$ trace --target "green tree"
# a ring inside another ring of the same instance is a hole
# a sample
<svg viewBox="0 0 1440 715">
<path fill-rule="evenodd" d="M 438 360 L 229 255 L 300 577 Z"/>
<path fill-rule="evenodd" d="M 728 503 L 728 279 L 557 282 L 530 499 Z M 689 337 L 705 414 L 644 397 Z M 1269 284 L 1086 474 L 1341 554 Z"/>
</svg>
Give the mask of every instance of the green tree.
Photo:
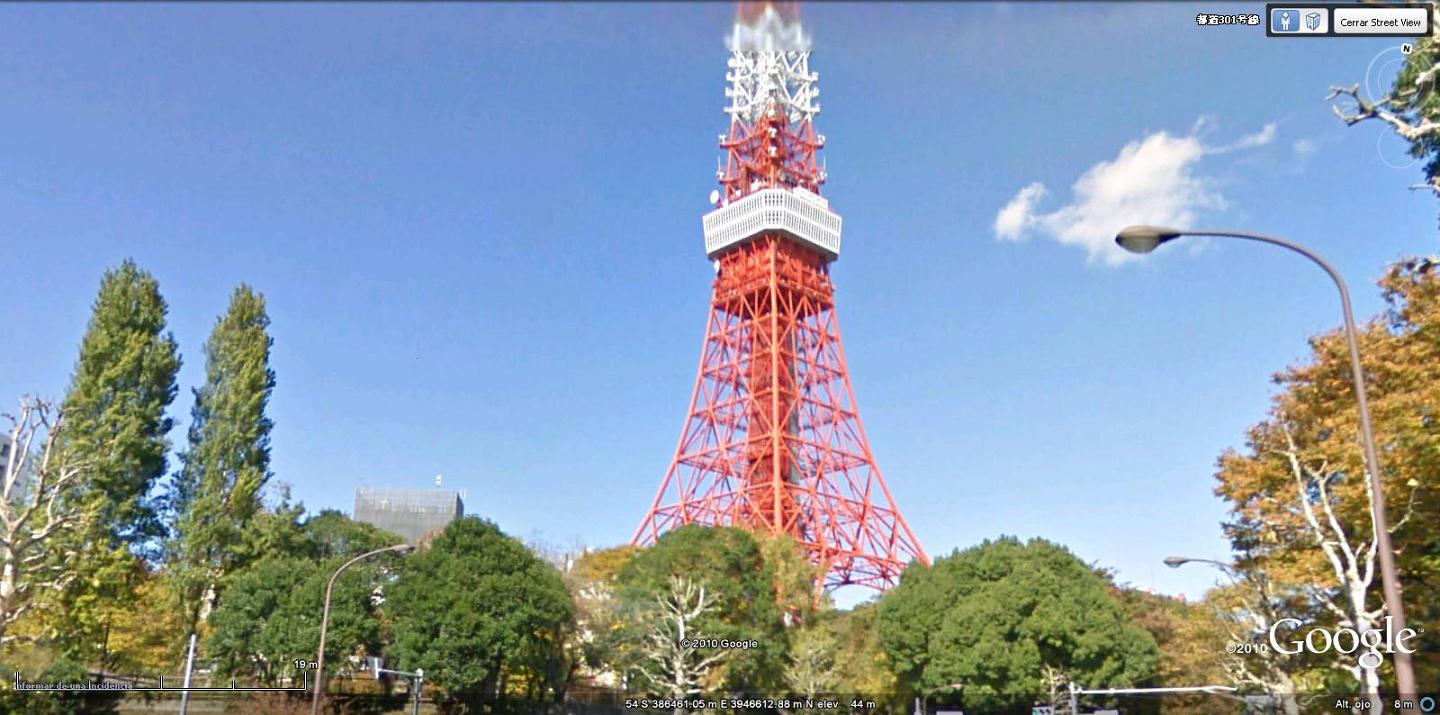
<svg viewBox="0 0 1440 715">
<path fill-rule="evenodd" d="M 176 341 L 167 330 L 167 305 L 153 276 L 129 260 L 104 273 L 62 407 L 66 425 L 59 447 L 66 463 L 87 465 L 86 471 L 71 500 L 81 509 L 97 516 L 87 527 L 69 532 L 67 543 L 55 550 L 70 564 L 85 564 L 84 572 L 56 594 L 46 614 L 52 631 L 67 657 L 107 667 L 104 642 L 110 619 L 105 607 L 125 609 L 135 602 L 134 554 L 155 555 L 154 547 L 164 531 L 151 490 L 167 470 L 168 434 L 174 423 L 166 412 L 177 393 L 176 378 L 181 362 Z"/>
<path fill-rule="evenodd" d="M 104 274 L 62 408 L 68 425 L 60 447 L 71 456 L 69 461 L 88 465 L 83 497 L 94 501 L 100 510 L 99 528 L 105 547 L 141 545 L 164 534 L 156 506 L 148 495 L 167 469 L 168 434 L 174 423 L 165 412 L 177 393 L 176 378 L 181 363 L 176 341 L 166 330 L 168 308 L 153 277 L 129 260 Z"/>
<path fill-rule="evenodd" d="M 297 630 L 314 631 L 314 643 L 318 644 L 318 604 L 310 604 L 308 623 L 305 614 L 292 612 L 292 596 L 302 590 L 307 581 L 318 574 L 318 566 L 307 561 L 291 558 L 272 558 L 261 561 L 227 579 L 226 598 L 208 619 L 209 631 L 205 643 L 205 653 L 214 659 L 221 674 L 234 677 L 254 677 L 261 683 L 274 684 L 289 668 L 287 660 L 297 658 L 314 659 L 316 648 L 303 649 L 295 645 L 289 635 Z M 343 606 L 351 603 L 342 599 Z"/>
<path fill-rule="evenodd" d="M 304 556 L 313 559 L 329 559 L 339 556 L 349 557 L 377 549 L 402 543 L 403 539 L 398 535 L 352 519 L 342 512 L 327 509 L 309 517 L 303 524 L 303 541 L 300 547 Z"/>
<path fill-rule="evenodd" d="M 251 677 L 262 683 L 277 685 L 299 677 L 292 664 L 295 659 L 313 660 L 317 653 L 324 592 L 327 581 L 346 558 L 338 557 L 319 562 L 270 557 L 228 578 L 223 600 L 207 622 L 206 654 L 215 659 L 219 672 L 236 677 Z M 339 577 L 332 592 L 326 646 L 326 677 L 332 677 L 347 667 L 347 657 L 359 653 L 380 653 L 383 647 L 382 626 L 375 595 L 391 571 L 381 563 L 354 564 Z"/>
<path fill-rule="evenodd" d="M 633 646 L 643 641 L 650 629 L 647 620 L 653 604 L 670 592 L 672 578 L 686 578 L 705 588 L 712 607 L 699 620 L 696 627 L 711 637 L 736 641 L 756 641 L 758 646 L 732 653 L 724 659 L 722 686 L 731 690 L 757 692 L 784 690 L 783 671 L 786 664 L 786 630 L 787 612 L 781 607 L 780 598 L 794 606 L 793 593 L 804 593 L 808 605 L 811 583 L 805 569 L 777 569 L 776 558 L 766 559 L 766 548 L 751 532 L 737 528 L 688 525 L 667 532 L 651 547 L 637 553 L 622 569 L 616 581 L 616 604 L 622 622 L 616 654 L 621 670 L 633 669 L 640 655 Z M 771 546 L 772 554 L 787 553 L 787 549 Z"/>
<path fill-rule="evenodd" d="M 394 640 L 387 653 L 391 661 L 407 671 L 423 667 L 427 678 L 458 704 L 473 706 L 494 701 L 501 693 L 540 697 L 559 693 L 566 673 L 564 642 L 573 624 L 572 604 L 559 571 L 538 558 L 519 541 L 500 532 L 494 524 L 471 516 L 451 522 L 428 547 L 410 556 L 394 584 L 386 590 L 385 608 L 393 623 Z"/>
<path fill-rule="evenodd" d="M 322 511 L 319 515 L 307 517 L 303 506 L 291 502 L 289 487 L 284 484 L 275 484 L 271 491 L 275 494 L 274 502 L 252 518 L 247 529 L 246 540 L 235 546 L 237 563 L 246 564 L 255 563 L 269 556 L 284 555 L 305 555 L 311 558 L 322 558 L 326 555 L 319 551 L 320 547 L 315 540 L 310 523 L 318 516 L 332 514 L 349 521 L 348 517 L 333 511 Z M 386 534 L 385 538 L 395 538 L 394 544 L 399 542 L 398 537 L 362 524 L 373 534 Z"/>
<path fill-rule="evenodd" d="M 206 375 L 204 384 L 196 390 L 187 450 L 181 455 L 182 468 L 175 481 L 172 495 L 176 534 L 174 570 L 188 625 L 193 628 L 214 605 L 218 583 L 223 576 L 241 566 L 248 554 L 249 525 L 262 510 L 262 490 L 271 475 L 269 469 L 270 421 L 265 410 L 276 380 L 269 364 L 272 343 L 264 298 L 243 283 L 234 290 L 226 313 L 219 318 L 205 346 Z"/>
<path fill-rule="evenodd" d="M 962 682 L 965 704 L 988 709 L 1027 710 L 1040 694 L 1041 677 L 1047 667 L 1062 672 L 1082 686 L 1121 687 L 1134 684 L 1154 675 L 1158 652 L 1153 638 L 1143 629 L 1127 621 L 1121 608 L 1108 596 L 1108 581 L 1064 548 L 1037 538 L 1025 543 L 1007 536 L 937 560 L 932 567 L 915 564 L 903 571 L 900 584 L 882 599 L 878 618 L 881 640 L 905 687 L 915 690 Z"/>
<path fill-rule="evenodd" d="M 279 684 L 283 678 L 295 676 L 292 665 L 296 658 L 314 659 L 318 648 L 319 625 L 325 585 L 338 567 L 354 556 L 401 542 L 398 536 L 352 520 L 337 511 L 324 511 L 307 519 L 299 528 L 299 538 L 289 552 L 276 552 L 222 579 L 220 603 L 209 619 L 205 653 L 216 660 L 220 672 L 231 677 L 252 677 L 264 683 Z M 401 561 L 392 556 L 381 556 L 350 566 L 337 581 L 332 596 L 326 651 L 327 677 L 344 667 L 346 657 L 360 651 L 380 653 L 383 632 L 376 593 L 383 593 Z"/>
</svg>

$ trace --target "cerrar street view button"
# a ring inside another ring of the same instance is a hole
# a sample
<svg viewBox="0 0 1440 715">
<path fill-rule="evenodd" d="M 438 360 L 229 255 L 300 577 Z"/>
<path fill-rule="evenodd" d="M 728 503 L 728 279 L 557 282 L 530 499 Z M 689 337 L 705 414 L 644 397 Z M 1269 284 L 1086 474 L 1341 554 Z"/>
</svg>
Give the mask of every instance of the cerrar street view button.
<svg viewBox="0 0 1440 715">
<path fill-rule="evenodd" d="M 1428 8 L 1418 7 L 1353 7 L 1353 8 L 1334 8 L 1333 29 L 1334 34 L 1353 35 L 1402 36 L 1427 35 L 1430 33 L 1430 13 Z"/>
</svg>

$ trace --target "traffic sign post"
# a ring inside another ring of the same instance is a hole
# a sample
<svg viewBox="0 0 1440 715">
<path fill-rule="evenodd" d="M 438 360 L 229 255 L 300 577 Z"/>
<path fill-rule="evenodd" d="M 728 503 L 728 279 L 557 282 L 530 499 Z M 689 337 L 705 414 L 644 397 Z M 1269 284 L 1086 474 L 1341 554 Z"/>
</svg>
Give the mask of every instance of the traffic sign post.
<svg viewBox="0 0 1440 715">
<path fill-rule="evenodd" d="M 387 669 L 383 667 L 384 663 L 383 658 L 372 656 L 367 658 L 367 665 L 373 676 L 378 680 L 383 672 L 409 678 L 414 697 L 413 702 L 413 715 L 419 715 L 421 706 L 421 695 L 423 687 L 424 673 L 423 669 L 419 668 L 412 672 Z"/>
</svg>

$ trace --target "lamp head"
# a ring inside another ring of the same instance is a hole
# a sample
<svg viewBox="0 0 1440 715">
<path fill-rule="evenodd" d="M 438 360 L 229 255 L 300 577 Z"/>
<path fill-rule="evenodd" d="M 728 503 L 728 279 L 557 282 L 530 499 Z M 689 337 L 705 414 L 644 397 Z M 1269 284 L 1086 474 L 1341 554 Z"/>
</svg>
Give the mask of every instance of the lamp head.
<svg viewBox="0 0 1440 715">
<path fill-rule="evenodd" d="M 394 547 L 394 551 L 399 554 L 407 554 L 414 551 L 417 547 L 415 545 L 406 543 L 407 544 L 401 544 Z"/>
<path fill-rule="evenodd" d="M 1189 562 L 1191 559 L 1175 556 L 1171 556 L 1164 559 L 1164 564 L 1171 568 L 1177 568 Z"/>
<path fill-rule="evenodd" d="M 1116 244 L 1130 252 L 1138 254 L 1143 254 L 1151 252 L 1161 244 L 1184 235 L 1184 232 L 1178 229 L 1144 225 L 1134 225 L 1122 229 L 1115 237 Z"/>
</svg>

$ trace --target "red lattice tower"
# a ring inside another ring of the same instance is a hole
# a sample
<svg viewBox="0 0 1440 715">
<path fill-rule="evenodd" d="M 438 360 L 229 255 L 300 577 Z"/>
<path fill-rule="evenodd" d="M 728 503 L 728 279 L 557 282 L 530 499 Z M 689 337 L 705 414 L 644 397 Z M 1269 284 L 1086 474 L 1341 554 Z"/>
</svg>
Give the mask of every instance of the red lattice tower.
<svg viewBox="0 0 1440 715">
<path fill-rule="evenodd" d="M 666 530 L 685 524 L 730 525 L 794 537 L 824 571 L 824 588 L 853 584 L 885 589 L 912 559 L 929 562 L 898 510 L 875 462 L 858 415 L 837 325 L 829 265 L 839 256 L 841 219 L 818 193 L 827 175 L 816 158 L 825 138 L 815 132 L 817 76 L 808 69 L 809 43 L 791 7 L 780 9 L 769 3 L 743 3 L 730 43 L 728 83 L 730 131 L 719 139 L 727 160 L 717 174 L 720 188 L 711 195 L 717 208 L 703 218 L 706 249 L 717 271 L 697 382 L 675 457 L 633 542 L 651 544 Z"/>
</svg>

